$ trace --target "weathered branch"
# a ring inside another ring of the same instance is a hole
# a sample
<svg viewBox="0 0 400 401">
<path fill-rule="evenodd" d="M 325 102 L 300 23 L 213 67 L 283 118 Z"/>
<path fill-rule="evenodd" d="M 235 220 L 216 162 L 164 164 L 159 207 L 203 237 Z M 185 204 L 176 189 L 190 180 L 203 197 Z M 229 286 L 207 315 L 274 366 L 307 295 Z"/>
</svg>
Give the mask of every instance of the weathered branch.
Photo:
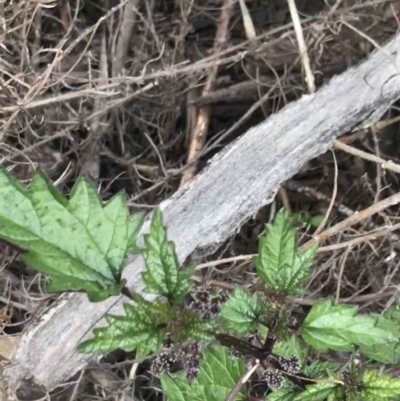
<svg viewBox="0 0 400 401">
<path fill-rule="evenodd" d="M 400 36 L 398 36 L 383 49 L 373 54 L 362 64 L 331 80 L 331 82 L 315 94 L 306 96 L 251 129 L 244 135 L 214 157 L 208 168 L 162 205 L 169 236 L 176 244 L 176 248 L 181 262 L 194 251 L 210 252 L 235 232 L 238 227 L 261 207 L 271 201 L 282 182 L 293 176 L 304 163 L 326 151 L 337 136 L 353 129 L 362 121 L 367 125 L 376 121 L 400 95 L 400 75 L 397 67 L 400 63 Z M 121 313 L 122 298 L 116 297 L 99 304 L 91 304 L 83 294 L 64 294 L 27 328 L 13 357 L 11 366 L 5 373 L 10 385 L 15 385 L 19 379 L 29 379 L 51 390 L 87 364 L 91 357 L 75 354 L 75 348 L 91 331 L 107 312 Z M 125 271 L 129 288 L 139 291 L 143 289 L 140 277 L 143 266 L 141 258 L 131 259 Z"/>
</svg>

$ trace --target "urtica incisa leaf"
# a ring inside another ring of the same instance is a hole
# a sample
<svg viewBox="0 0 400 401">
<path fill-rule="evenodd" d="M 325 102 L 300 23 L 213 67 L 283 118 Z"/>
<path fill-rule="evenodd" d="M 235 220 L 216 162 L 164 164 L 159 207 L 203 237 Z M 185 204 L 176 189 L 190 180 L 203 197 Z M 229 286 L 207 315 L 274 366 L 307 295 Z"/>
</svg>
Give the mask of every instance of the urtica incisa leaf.
<svg viewBox="0 0 400 401">
<path fill-rule="evenodd" d="M 136 356 L 138 358 L 144 357 L 149 353 L 157 353 L 166 335 L 165 327 L 167 322 L 172 318 L 169 314 L 170 309 L 165 300 L 160 298 L 151 303 L 138 294 L 132 294 L 135 301 L 136 305 L 125 303 L 124 307 L 126 314 L 122 316 L 106 315 L 108 326 L 94 329 L 94 337 L 81 343 L 78 348 L 79 352 L 90 352 L 105 353 L 120 348 L 126 351 L 137 351 Z"/>
<path fill-rule="evenodd" d="M 317 246 L 315 245 L 309 248 L 304 252 L 300 254 L 297 253 L 298 239 L 296 229 L 292 226 L 293 218 L 289 216 L 286 210 L 282 209 L 277 213 L 272 224 L 267 225 L 266 233 L 259 238 L 259 255 L 255 257 L 254 262 L 258 274 L 270 289 L 276 290 L 285 295 L 297 295 L 303 291 L 301 284 L 309 277 L 310 268 L 314 263 L 317 250 Z"/>
<path fill-rule="evenodd" d="M 192 268 L 180 269 L 178 260 L 173 242 L 167 240 L 167 235 L 166 228 L 163 224 L 161 210 L 155 209 L 152 219 L 150 233 L 145 235 L 144 239 L 145 243 L 145 247 L 142 252 L 146 266 L 146 270 L 142 274 L 146 287 L 146 292 L 164 296 L 174 302 L 178 301 L 188 292 L 190 287 L 189 280 L 194 271 Z"/>
<path fill-rule="evenodd" d="M 6 171 L 0 169 L 0 238 L 20 247 L 28 252 L 23 257 L 27 264 L 33 269 L 51 276 L 51 283 L 46 289 L 53 292 L 69 290 L 86 291 L 91 301 L 101 301 L 109 296 L 118 294 L 124 285 L 121 275 L 127 253 L 135 251 L 135 242 L 144 217 L 141 213 L 130 218 L 124 194 L 120 193 L 103 205 L 96 191 L 88 181 L 82 177 L 78 179 L 68 199 L 62 195 L 40 171 L 36 172 L 28 189 L 24 187 Z"/>
</svg>

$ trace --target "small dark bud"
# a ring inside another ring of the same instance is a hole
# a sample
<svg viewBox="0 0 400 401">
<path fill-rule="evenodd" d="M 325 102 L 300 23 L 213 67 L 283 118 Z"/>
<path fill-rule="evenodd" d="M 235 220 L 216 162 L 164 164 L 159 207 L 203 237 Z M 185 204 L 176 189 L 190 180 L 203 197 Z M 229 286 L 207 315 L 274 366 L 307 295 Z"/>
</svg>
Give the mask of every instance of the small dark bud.
<svg viewBox="0 0 400 401">
<path fill-rule="evenodd" d="M 345 380 L 345 382 L 349 381 L 350 377 L 350 372 L 348 368 L 345 368 L 345 369 L 341 371 L 341 376 L 344 382 Z"/>
<path fill-rule="evenodd" d="M 220 303 L 224 303 L 228 301 L 229 299 L 229 293 L 226 291 L 221 291 L 219 295 L 219 301 Z"/>
<path fill-rule="evenodd" d="M 284 383 L 285 379 L 281 373 L 277 370 L 273 369 L 266 369 L 264 373 L 263 377 L 267 384 L 270 389 L 278 389 L 282 387 Z"/>
<path fill-rule="evenodd" d="M 278 356 L 278 361 L 282 369 L 283 370 L 288 373 L 293 374 L 298 374 L 301 370 L 301 362 L 299 358 L 294 355 L 289 358 L 279 357 Z"/>
<path fill-rule="evenodd" d="M 203 302 L 207 302 L 209 298 L 209 294 L 206 292 L 199 292 L 196 294 L 196 298 L 200 301 Z"/>
<path fill-rule="evenodd" d="M 210 317 L 208 318 L 212 318 L 218 315 L 220 310 L 219 306 L 219 302 L 215 299 L 213 299 L 209 305 L 208 309 L 208 313 Z"/>
<path fill-rule="evenodd" d="M 255 344 L 258 338 L 258 333 L 247 333 L 246 335 L 245 333 L 244 340 L 251 344 Z"/>
<path fill-rule="evenodd" d="M 203 307 L 204 303 L 198 300 L 194 300 L 190 303 L 189 308 L 192 310 L 196 310 L 201 311 Z"/>
<path fill-rule="evenodd" d="M 243 355 L 240 351 L 236 350 L 233 346 L 230 346 L 228 349 L 228 355 L 233 358 L 239 358 L 243 356 Z"/>
</svg>

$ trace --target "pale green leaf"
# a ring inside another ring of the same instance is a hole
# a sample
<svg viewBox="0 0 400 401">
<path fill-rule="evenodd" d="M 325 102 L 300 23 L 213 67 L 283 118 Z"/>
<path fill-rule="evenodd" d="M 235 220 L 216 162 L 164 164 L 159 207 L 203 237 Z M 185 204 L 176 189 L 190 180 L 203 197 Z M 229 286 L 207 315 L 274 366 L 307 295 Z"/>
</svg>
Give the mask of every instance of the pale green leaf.
<svg viewBox="0 0 400 401">
<path fill-rule="evenodd" d="M 277 214 L 272 224 L 268 224 L 265 235 L 259 237 L 259 254 L 254 260 L 258 275 L 273 289 L 278 289 L 276 279 L 277 273 L 285 267 L 293 265 L 297 249 L 297 235 L 296 231 L 292 226 L 292 220 L 283 208 Z"/>
<path fill-rule="evenodd" d="M 186 379 L 182 374 L 175 374 L 171 375 L 167 374 L 163 374 L 160 379 L 161 381 L 162 388 L 167 397 L 168 401 L 197 401 L 198 399 L 195 392 L 190 385 Z"/>
<path fill-rule="evenodd" d="M 229 356 L 226 348 L 221 346 L 208 346 L 205 351 L 201 361 L 196 385 L 201 386 L 203 396 L 202 400 L 213 401 L 224 401 L 230 392 L 245 372 L 245 366 L 242 358 L 232 358 Z M 246 398 L 244 388 L 243 388 L 235 398 L 236 401 L 243 400 Z"/>
<path fill-rule="evenodd" d="M 375 401 L 390 399 L 396 396 L 400 396 L 400 378 L 394 378 L 388 375 L 379 376 L 378 371 L 373 370 L 364 372 L 362 379 L 361 390 L 361 396 L 368 400 L 377 400 Z"/>
<path fill-rule="evenodd" d="M 351 351 L 354 345 L 365 346 L 370 346 L 374 344 L 384 344 L 389 341 L 395 341 L 395 338 L 391 332 L 382 328 L 376 326 L 376 320 L 373 316 L 365 315 L 356 315 L 357 311 L 356 307 L 345 305 L 332 305 L 331 300 L 325 300 L 313 306 L 303 323 L 301 334 L 303 338 L 307 343 L 318 351 L 327 352 L 329 349 L 341 351 Z"/>
<path fill-rule="evenodd" d="M 190 289 L 189 280 L 195 270 L 189 268 L 183 269 L 179 269 L 179 264 L 174 245 L 172 242 L 167 240 L 166 228 L 164 227 L 160 210 L 156 209 L 153 215 L 149 234 L 145 235 L 145 247 L 142 253 L 146 264 L 146 269 L 142 276 L 146 286 L 146 292 L 162 295 L 175 302 L 180 300 Z"/>
<path fill-rule="evenodd" d="M 69 200 L 60 193 L 40 171 L 36 172 L 29 189 L 25 188 L 4 170 L 0 170 L 0 237 L 28 251 L 24 256 L 25 261 L 31 268 L 51 276 L 50 291 L 85 290 L 92 301 L 98 301 L 119 293 L 124 285 L 121 274 L 128 251 L 132 250 L 143 219 L 142 214 L 130 219 L 124 196 L 120 193 L 103 206 L 96 191 L 88 181 L 81 177 L 74 186 Z"/>
<path fill-rule="evenodd" d="M 294 401 L 299 394 L 301 392 L 298 390 L 282 388 L 271 392 L 267 395 L 266 400 L 267 401 Z"/>
<path fill-rule="evenodd" d="M 394 341 L 388 341 L 382 344 L 380 343 L 375 343 L 371 345 L 361 347 L 361 353 L 367 357 L 379 362 L 389 364 L 398 364 L 400 361 L 400 331 L 398 323 L 397 318 L 395 320 L 394 315 L 386 312 L 387 319 L 383 316 L 379 315 L 370 315 L 376 318 L 376 326 L 382 329 L 389 331 L 393 334 Z M 392 320 L 388 319 L 392 318 Z"/>
<path fill-rule="evenodd" d="M 225 327 L 229 330 L 233 330 L 239 335 L 243 335 L 250 331 L 255 330 L 258 325 L 258 319 L 262 312 L 262 302 L 256 293 L 251 296 L 246 293 L 241 287 L 237 287 L 227 302 L 226 302 L 221 306 L 220 315 L 225 321 Z"/>
<path fill-rule="evenodd" d="M 95 328 L 93 331 L 94 337 L 81 343 L 78 347 L 78 352 L 90 353 L 94 352 L 101 353 L 105 353 L 119 348 L 128 352 L 137 350 L 137 358 L 140 358 L 150 353 L 157 353 L 166 335 L 166 325 L 172 317 L 169 314 L 169 307 L 167 303 L 160 299 L 151 302 L 147 301 L 138 294 L 133 294 L 136 305 L 124 304 L 125 312 L 125 316 L 106 315 L 108 327 Z"/>
</svg>

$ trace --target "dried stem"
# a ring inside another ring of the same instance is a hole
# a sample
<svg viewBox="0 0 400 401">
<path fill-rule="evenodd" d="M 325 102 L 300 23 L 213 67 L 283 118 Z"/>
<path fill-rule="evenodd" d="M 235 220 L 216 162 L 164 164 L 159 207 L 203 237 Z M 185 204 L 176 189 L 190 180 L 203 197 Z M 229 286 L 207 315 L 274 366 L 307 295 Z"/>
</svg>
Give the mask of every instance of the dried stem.
<svg viewBox="0 0 400 401">
<path fill-rule="evenodd" d="M 192 162 L 200 153 L 204 146 L 210 118 L 210 110 L 208 106 L 204 106 L 199 108 L 197 115 L 197 121 L 195 127 L 192 131 L 187 160 L 188 163 Z M 224 0 L 221 11 L 220 20 L 214 42 L 213 51 L 214 54 L 219 54 L 222 50 L 227 40 L 229 23 L 233 9 L 234 0 Z M 209 73 L 204 87 L 202 92 L 202 96 L 208 96 L 213 90 L 218 71 L 218 64 L 216 63 Z M 180 185 L 181 187 L 191 180 L 195 174 L 197 168 L 197 164 L 193 164 L 183 174 Z"/>
</svg>

